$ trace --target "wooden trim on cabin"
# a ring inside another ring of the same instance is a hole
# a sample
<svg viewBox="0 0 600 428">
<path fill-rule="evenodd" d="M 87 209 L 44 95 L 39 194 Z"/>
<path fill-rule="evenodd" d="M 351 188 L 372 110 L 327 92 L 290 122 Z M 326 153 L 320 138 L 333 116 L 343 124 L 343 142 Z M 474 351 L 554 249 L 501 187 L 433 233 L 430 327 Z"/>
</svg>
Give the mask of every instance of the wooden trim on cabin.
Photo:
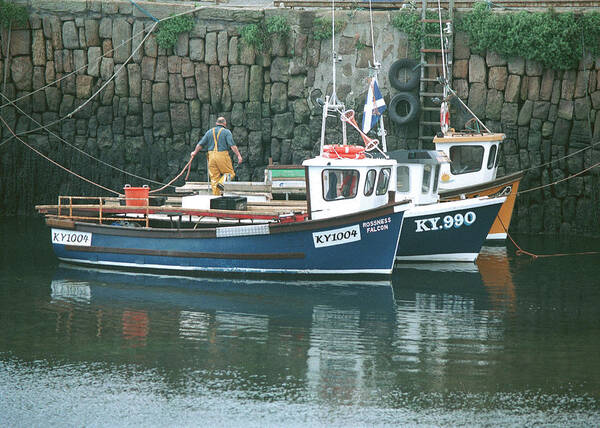
<svg viewBox="0 0 600 428">
<path fill-rule="evenodd" d="M 524 175 L 524 171 L 520 171 L 515 173 L 498 178 L 492 181 L 479 184 L 471 186 L 455 189 L 443 190 L 445 191 L 440 190 L 439 195 L 441 199 L 445 199 L 454 197 L 458 196 L 462 194 L 468 194 L 473 193 L 480 192 L 497 187 L 520 181 Z"/>
<path fill-rule="evenodd" d="M 104 247 L 88 247 L 65 245 L 65 249 L 69 251 L 118 254 L 156 256 L 165 257 L 188 258 L 228 259 L 249 260 L 300 259 L 305 259 L 305 253 L 301 252 L 279 253 L 258 253 L 254 254 L 240 253 L 218 253 L 179 251 L 163 250 L 139 249 Z"/>
<path fill-rule="evenodd" d="M 467 143 L 475 143 L 495 141 L 503 141 L 505 138 L 505 134 L 495 133 L 497 134 L 475 134 L 471 135 L 467 134 L 455 134 L 454 136 L 442 137 L 434 137 L 433 143 L 452 143 L 456 142 Z"/>
</svg>

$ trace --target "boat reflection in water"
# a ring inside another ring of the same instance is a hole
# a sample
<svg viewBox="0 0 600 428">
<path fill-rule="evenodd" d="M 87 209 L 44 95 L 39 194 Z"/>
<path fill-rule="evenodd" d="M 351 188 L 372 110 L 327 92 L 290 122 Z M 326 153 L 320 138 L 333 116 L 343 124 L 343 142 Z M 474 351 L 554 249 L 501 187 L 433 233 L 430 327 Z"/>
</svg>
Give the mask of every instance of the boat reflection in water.
<svg viewBox="0 0 600 428">
<path fill-rule="evenodd" d="M 485 251 L 478 264 L 457 264 L 399 265 L 390 281 L 377 283 L 316 282 L 173 277 L 87 269 L 60 265 L 52 282 L 50 307 L 57 317 L 57 333 L 69 336 L 69 343 L 103 341 L 105 357 L 90 350 L 89 360 L 113 358 L 128 362 L 157 361 L 165 366 L 177 368 L 178 376 L 201 372 L 203 382 L 215 382 L 235 367 L 237 382 L 250 385 L 257 379 L 267 379 L 276 389 L 285 384 L 285 395 L 306 394 L 327 402 L 352 403 L 372 394 L 373 385 L 394 390 L 405 384 L 419 384 L 428 390 L 451 385 L 456 377 L 485 382 L 486 374 L 479 369 L 497 359 L 504 331 L 499 318 L 513 291 L 501 292 L 501 281 L 493 281 L 489 288 L 485 279 L 488 272 L 499 271 L 485 265 L 508 259 L 495 256 L 485 257 Z M 86 347 L 77 347 L 77 355 L 81 356 Z M 381 380 L 394 379 L 392 384 Z"/>
</svg>

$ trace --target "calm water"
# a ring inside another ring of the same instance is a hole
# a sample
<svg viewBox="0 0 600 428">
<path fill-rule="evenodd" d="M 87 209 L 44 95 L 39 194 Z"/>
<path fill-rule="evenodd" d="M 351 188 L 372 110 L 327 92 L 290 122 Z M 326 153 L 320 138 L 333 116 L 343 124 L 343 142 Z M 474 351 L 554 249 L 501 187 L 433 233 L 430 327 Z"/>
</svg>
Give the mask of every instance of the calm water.
<svg viewBox="0 0 600 428">
<path fill-rule="evenodd" d="M 374 426 L 600 426 L 600 255 L 535 260 L 515 256 L 513 247 L 486 247 L 474 269 L 458 269 L 458 265 L 403 266 L 388 284 L 292 281 L 254 281 L 150 276 L 86 270 L 57 264 L 49 244 L 49 231 L 37 220 L 0 219 L 0 426 Z M 565 241 L 520 238 L 519 242 L 528 249 L 546 253 L 600 250 L 600 241 Z"/>
</svg>

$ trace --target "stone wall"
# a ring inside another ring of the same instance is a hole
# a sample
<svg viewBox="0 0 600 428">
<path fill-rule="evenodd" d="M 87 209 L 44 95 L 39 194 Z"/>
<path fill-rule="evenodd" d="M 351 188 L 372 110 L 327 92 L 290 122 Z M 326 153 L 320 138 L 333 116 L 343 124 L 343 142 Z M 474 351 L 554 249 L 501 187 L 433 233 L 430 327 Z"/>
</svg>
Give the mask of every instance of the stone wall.
<svg viewBox="0 0 600 428">
<path fill-rule="evenodd" d="M 520 191 L 537 188 L 541 189 L 520 194 L 510 230 L 529 233 L 570 233 L 598 235 L 600 231 L 600 165 L 576 177 L 560 181 L 600 163 L 600 59 L 587 57 L 581 61 L 577 70 L 559 71 L 545 69 L 538 63 L 520 58 L 503 58 L 492 52 L 474 54 L 468 47 L 468 40 L 464 34 L 458 34 L 455 39 L 453 84 L 459 95 L 469 106 L 492 130 L 505 132 L 507 138 L 503 146 L 499 175 L 526 169 Z"/>
<path fill-rule="evenodd" d="M 245 161 L 235 169 L 240 180 L 262 180 L 264 167 L 270 159 L 280 164 L 299 163 L 316 151 L 322 116 L 315 99 L 331 92 L 331 40 L 313 40 L 314 18 L 329 12 L 219 8 L 207 7 L 194 11 L 195 29 L 180 36 L 174 49 L 159 49 L 153 32 L 139 50 L 135 51 L 155 22 L 128 2 L 72 1 L 34 1 L 24 2 L 31 11 L 28 27 L 11 31 L 10 61 L 6 51 L 7 32 L 1 34 L 0 76 L 8 75 L 2 92 L 11 99 L 20 99 L 17 106 L 44 126 L 56 122 L 47 133 L 14 107 L 3 107 L 1 116 L 34 148 L 69 169 L 118 192 L 125 184 L 159 186 L 156 182 L 167 183 L 183 168 L 195 143 L 220 115 L 225 115 Z M 600 118 L 599 61 L 583 61 L 579 71 L 554 72 L 518 58 L 505 60 L 493 54 L 472 55 L 463 36 L 455 39 L 454 87 L 490 127 L 507 133 L 501 160 L 502 172 L 511 172 L 556 159 L 591 144 L 593 131 L 598 141 Z M 35 204 L 55 202 L 57 194 L 106 193 L 58 168 L 10 137 L 7 128 L 0 129 L 0 214 L 31 213 Z M 512 225 L 514 231 L 598 233 L 598 168 L 572 180 L 518 197 L 518 213 Z M 368 11 L 340 11 L 335 17 L 346 24 L 337 36 L 337 95 L 350 109 L 362 110 L 372 52 Z M 406 57 L 407 38 L 390 26 L 390 12 L 374 13 L 376 54 L 383 65 L 379 83 L 387 100 L 394 94 L 385 71 L 395 60 Z M 288 37 L 271 37 L 267 52 L 257 52 L 240 41 L 240 30 L 246 24 L 259 22 L 273 15 L 285 15 L 293 27 Z M 600 150 L 587 150 L 582 154 L 527 173 L 523 188 L 538 186 L 570 175 L 600 161 Z M 399 127 L 387 120 L 389 149 L 418 146 L 417 125 Z M 139 3 L 157 19 L 188 10 L 193 6 Z M 206 163 L 199 157 L 195 159 L 190 180 L 206 180 Z M 452 126 L 461 127 L 464 117 L 455 109 Z M 327 126 L 340 127 L 333 119 Z"/>
</svg>

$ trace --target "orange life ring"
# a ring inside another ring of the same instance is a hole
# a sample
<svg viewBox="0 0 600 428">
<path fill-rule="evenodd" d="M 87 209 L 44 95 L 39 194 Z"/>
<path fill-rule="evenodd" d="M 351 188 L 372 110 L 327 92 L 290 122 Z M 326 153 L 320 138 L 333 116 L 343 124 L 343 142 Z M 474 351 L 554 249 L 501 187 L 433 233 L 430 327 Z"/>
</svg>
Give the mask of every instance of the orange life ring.
<svg viewBox="0 0 600 428">
<path fill-rule="evenodd" d="M 353 145 L 324 145 L 323 148 L 323 152 L 322 156 L 328 158 L 364 159 L 365 157 L 365 148 L 361 146 Z"/>
</svg>

